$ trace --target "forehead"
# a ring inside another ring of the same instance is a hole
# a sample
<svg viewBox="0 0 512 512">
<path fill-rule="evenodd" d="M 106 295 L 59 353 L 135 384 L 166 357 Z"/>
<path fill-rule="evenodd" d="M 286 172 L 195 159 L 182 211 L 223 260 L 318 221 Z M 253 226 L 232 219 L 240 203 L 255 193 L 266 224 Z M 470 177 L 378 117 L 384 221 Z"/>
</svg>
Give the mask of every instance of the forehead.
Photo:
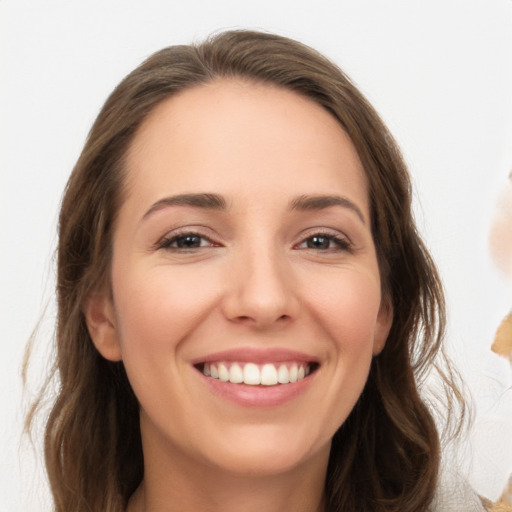
<svg viewBox="0 0 512 512">
<path fill-rule="evenodd" d="M 270 85 L 231 80 L 219 80 L 188 89 L 166 100 L 157 106 L 140 127 L 127 153 L 127 189 L 137 190 L 137 196 L 163 194 L 192 192 L 200 188 L 204 191 L 239 196 L 249 193 L 263 193 L 270 188 L 281 187 L 291 195 L 305 193 L 332 193 L 332 187 L 341 187 L 351 193 L 366 196 L 367 187 L 365 174 L 353 144 L 337 120 L 321 106 L 310 99 L 289 90 Z"/>
</svg>

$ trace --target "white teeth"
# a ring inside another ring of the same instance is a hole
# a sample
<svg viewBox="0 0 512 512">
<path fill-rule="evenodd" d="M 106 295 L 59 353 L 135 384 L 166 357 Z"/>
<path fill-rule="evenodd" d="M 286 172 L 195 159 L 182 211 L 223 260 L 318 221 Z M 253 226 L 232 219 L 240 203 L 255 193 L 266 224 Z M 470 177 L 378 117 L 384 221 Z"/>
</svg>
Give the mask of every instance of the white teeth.
<svg viewBox="0 0 512 512">
<path fill-rule="evenodd" d="M 287 366 L 283 364 L 279 367 L 278 373 L 278 377 L 277 378 L 279 383 L 284 384 L 286 384 L 290 382 L 289 373 Z"/>
<path fill-rule="evenodd" d="M 219 379 L 224 382 L 228 382 L 230 378 L 230 373 L 226 366 L 225 365 L 221 363 L 222 364 L 219 364 L 218 372 L 219 374 Z"/>
<path fill-rule="evenodd" d="M 261 374 L 261 384 L 269 386 L 277 384 L 278 382 L 277 370 L 273 364 L 266 364 L 262 367 Z"/>
<path fill-rule="evenodd" d="M 289 371 L 289 378 L 290 382 L 297 382 L 298 378 L 298 369 L 296 364 L 294 363 L 291 367 Z"/>
<path fill-rule="evenodd" d="M 254 363 L 236 363 L 221 362 L 217 363 L 205 363 L 203 366 L 203 375 L 217 379 L 223 382 L 229 382 L 235 384 L 257 385 L 272 386 L 279 384 L 284 384 L 293 383 L 302 380 L 311 373 L 311 368 L 310 364 L 303 363 L 281 364 L 278 366 L 271 363 L 267 363 L 260 366 Z"/>
<path fill-rule="evenodd" d="M 243 373 L 244 379 L 244 383 L 250 385 L 259 385 L 261 382 L 260 372 L 258 366 L 252 363 L 247 363 L 244 367 Z"/>
<path fill-rule="evenodd" d="M 230 375 L 229 379 L 231 383 L 242 383 L 244 380 L 243 372 L 241 367 L 237 364 L 236 363 L 230 366 Z"/>
</svg>

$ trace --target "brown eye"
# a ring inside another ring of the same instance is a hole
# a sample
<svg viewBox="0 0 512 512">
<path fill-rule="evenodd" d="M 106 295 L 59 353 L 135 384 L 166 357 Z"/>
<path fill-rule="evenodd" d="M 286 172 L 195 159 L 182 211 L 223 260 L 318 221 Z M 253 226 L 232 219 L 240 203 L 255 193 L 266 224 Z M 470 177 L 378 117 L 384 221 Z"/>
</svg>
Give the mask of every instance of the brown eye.
<svg viewBox="0 0 512 512">
<path fill-rule="evenodd" d="M 185 248 L 187 249 L 201 247 L 202 237 L 195 235 L 183 235 L 185 236 L 176 237 L 174 241 L 174 246 L 178 248 Z"/>
<path fill-rule="evenodd" d="M 311 237 L 306 240 L 307 248 L 312 249 L 329 249 L 331 244 L 331 239 L 325 236 L 314 236 L 312 237 Z"/>
<path fill-rule="evenodd" d="M 204 236 L 196 233 L 182 233 L 162 240 L 158 247 L 159 249 L 180 250 L 191 250 L 206 247 L 211 247 L 215 245 L 213 242 Z"/>
<path fill-rule="evenodd" d="M 304 239 L 297 248 L 321 251 L 331 251 L 350 250 L 350 242 L 347 240 L 338 236 L 329 234 L 317 234 Z"/>
</svg>

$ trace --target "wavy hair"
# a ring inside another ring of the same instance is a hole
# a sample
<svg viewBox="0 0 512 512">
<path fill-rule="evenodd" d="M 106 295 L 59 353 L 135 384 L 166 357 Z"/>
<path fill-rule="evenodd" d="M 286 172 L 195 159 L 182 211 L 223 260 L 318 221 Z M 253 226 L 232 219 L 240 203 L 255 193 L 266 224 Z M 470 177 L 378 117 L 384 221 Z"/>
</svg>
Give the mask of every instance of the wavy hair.
<svg viewBox="0 0 512 512">
<path fill-rule="evenodd" d="M 45 460 L 56 512 L 124 511 L 129 498 L 141 482 L 144 470 L 139 423 L 138 405 L 122 364 L 103 359 L 92 344 L 81 307 L 93 290 L 108 286 L 115 218 L 124 197 L 125 155 L 139 127 L 158 104 L 183 90 L 221 78 L 238 78 L 289 89 L 319 104 L 334 116 L 352 140 L 366 173 L 369 185 L 372 231 L 382 278 L 383 293 L 395 311 L 393 323 L 384 351 L 373 359 L 367 384 L 355 408 L 333 438 L 325 489 L 327 512 L 418 512 L 427 510 L 436 490 L 440 459 L 440 439 L 431 411 L 419 393 L 419 385 L 441 351 L 445 320 L 445 303 L 437 270 L 416 229 L 411 210 L 411 182 L 397 144 L 371 105 L 338 67 L 311 48 L 284 37 L 252 31 L 227 31 L 214 36 L 199 44 L 174 46 L 158 51 L 122 80 L 101 109 L 67 184 L 60 211 L 57 278 L 58 317 L 57 321 L 55 377 L 59 380 L 58 393 L 45 426 Z M 461 400 L 450 372 L 442 374 L 448 397 Z M 34 408 L 27 419 L 29 426 L 35 413 Z"/>
</svg>

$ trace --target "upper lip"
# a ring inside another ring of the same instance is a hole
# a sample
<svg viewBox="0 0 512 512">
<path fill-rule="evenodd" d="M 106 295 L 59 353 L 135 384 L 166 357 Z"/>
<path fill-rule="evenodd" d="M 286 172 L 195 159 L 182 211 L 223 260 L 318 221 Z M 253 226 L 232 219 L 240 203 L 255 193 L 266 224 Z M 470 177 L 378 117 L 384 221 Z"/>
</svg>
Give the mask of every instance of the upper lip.
<svg viewBox="0 0 512 512">
<path fill-rule="evenodd" d="M 207 362 L 225 361 L 236 362 L 251 362 L 259 364 L 270 363 L 293 362 L 319 363 L 318 358 L 309 354 L 303 352 L 281 348 L 241 348 L 241 347 L 212 353 L 193 359 L 192 364 L 194 365 Z"/>
</svg>

